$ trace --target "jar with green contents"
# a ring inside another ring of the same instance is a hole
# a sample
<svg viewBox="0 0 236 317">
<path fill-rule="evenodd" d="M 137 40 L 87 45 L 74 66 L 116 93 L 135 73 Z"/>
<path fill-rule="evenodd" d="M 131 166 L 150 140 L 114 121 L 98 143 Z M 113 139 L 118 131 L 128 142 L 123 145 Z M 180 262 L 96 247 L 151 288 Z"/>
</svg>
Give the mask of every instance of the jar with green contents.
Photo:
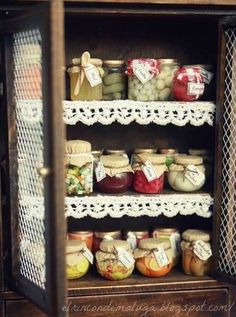
<svg viewBox="0 0 236 317">
<path fill-rule="evenodd" d="M 93 157 L 91 153 L 91 145 L 89 142 L 81 140 L 72 140 L 66 142 L 65 149 L 65 155 L 66 177 L 66 187 L 67 195 L 79 195 L 88 194 L 93 191 Z"/>
<path fill-rule="evenodd" d="M 122 100 L 126 98 L 126 85 L 125 68 L 125 64 L 123 60 L 105 60 L 103 63 L 104 67 L 103 88 L 103 94 L 102 99 L 105 100 Z"/>
</svg>

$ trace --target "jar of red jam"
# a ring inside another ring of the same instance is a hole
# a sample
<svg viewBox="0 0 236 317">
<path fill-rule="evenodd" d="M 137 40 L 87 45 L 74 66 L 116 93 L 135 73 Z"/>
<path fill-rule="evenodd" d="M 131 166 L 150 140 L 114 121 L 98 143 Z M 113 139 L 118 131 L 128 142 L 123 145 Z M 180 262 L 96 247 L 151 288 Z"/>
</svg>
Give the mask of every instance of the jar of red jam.
<svg viewBox="0 0 236 317">
<path fill-rule="evenodd" d="M 122 238 L 122 235 L 121 230 L 116 230 L 118 231 L 113 231 L 109 232 L 105 231 L 96 231 L 94 232 L 93 247 L 93 251 L 94 253 L 100 249 L 100 243 L 104 240 L 118 240 Z"/>
<path fill-rule="evenodd" d="M 71 240 L 77 240 L 84 241 L 86 244 L 88 249 L 92 250 L 93 246 L 93 232 L 91 231 L 75 231 L 68 233 L 68 239 Z"/>
<path fill-rule="evenodd" d="M 100 157 L 100 163 L 102 167 L 103 165 L 104 171 L 104 177 L 99 181 L 96 180 L 96 188 L 100 191 L 106 193 L 122 193 L 126 191 L 131 187 L 133 180 L 133 171 L 130 165 L 127 157 L 118 155 L 105 155 Z"/>
<path fill-rule="evenodd" d="M 149 232 L 148 230 L 144 230 L 142 231 L 128 231 L 124 232 L 123 238 L 128 241 L 130 245 L 133 250 L 134 250 L 138 247 L 141 240 L 149 238 Z"/>
<path fill-rule="evenodd" d="M 174 76 L 172 88 L 172 94 L 175 100 L 180 101 L 195 101 L 199 99 L 204 92 L 205 87 L 203 75 L 201 73 L 201 67 L 192 65 L 194 66 L 188 65 L 190 66 L 186 66 L 182 67 L 178 70 L 176 72 Z"/>
<path fill-rule="evenodd" d="M 142 153 L 135 155 L 134 160 L 133 168 L 135 173 L 134 178 L 133 187 L 135 191 L 143 193 L 152 194 L 157 194 L 162 192 L 164 185 L 164 175 L 167 168 L 165 163 L 166 159 L 165 155 L 157 154 Z"/>
</svg>

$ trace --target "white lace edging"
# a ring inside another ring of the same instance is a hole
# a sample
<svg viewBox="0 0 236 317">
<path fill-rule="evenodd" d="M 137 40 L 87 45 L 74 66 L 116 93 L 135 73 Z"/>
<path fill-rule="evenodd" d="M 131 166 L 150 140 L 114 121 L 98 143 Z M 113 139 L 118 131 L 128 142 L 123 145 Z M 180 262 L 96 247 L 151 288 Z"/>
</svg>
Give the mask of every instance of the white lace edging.
<svg viewBox="0 0 236 317">
<path fill-rule="evenodd" d="M 133 217 L 145 216 L 154 217 L 161 215 L 168 217 L 173 217 L 178 214 L 183 215 L 190 215 L 195 214 L 202 217 L 208 218 L 212 215 L 210 208 L 213 203 L 213 198 L 208 194 L 163 194 L 159 195 L 125 195 L 121 196 L 109 195 L 86 196 L 80 197 L 65 197 L 66 211 L 66 217 L 82 218 L 88 216 L 99 219 L 109 215 L 114 218 L 119 218 L 125 215 Z"/>
</svg>

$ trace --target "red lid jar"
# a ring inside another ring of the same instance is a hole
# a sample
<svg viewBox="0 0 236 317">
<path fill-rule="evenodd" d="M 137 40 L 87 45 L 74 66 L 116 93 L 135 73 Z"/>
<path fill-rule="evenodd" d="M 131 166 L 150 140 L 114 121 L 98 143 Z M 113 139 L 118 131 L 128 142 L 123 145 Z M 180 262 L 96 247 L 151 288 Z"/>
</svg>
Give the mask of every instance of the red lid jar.
<svg viewBox="0 0 236 317">
<path fill-rule="evenodd" d="M 156 194 L 162 192 L 164 185 L 164 174 L 167 169 L 165 163 L 166 159 L 166 155 L 146 153 L 135 155 L 133 167 L 135 173 L 134 178 L 133 187 L 135 191 L 143 193 Z"/>
<path fill-rule="evenodd" d="M 201 73 L 201 67 L 197 66 L 193 66 L 189 65 L 191 66 L 186 66 L 182 67 L 177 71 L 176 72 L 174 76 L 172 88 L 172 94 L 175 100 L 180 101 L 195 101 L 199 99 L 204 92 L 205 87 L 204 80 L 204 79 Z"/>
<path fill-rule="evenodd" d="M 100 191 L 106 193 L 122 193 L 128 190 L 132 184 L 133 178 L 133 171 L 130 165 L 129 166 L 129 161 L 127 157 L 115 155 L 105 155 L 100 157 L 100 162 L 103 165 L 105 173 L 105 177 L 99 181 L 96 180 L 96 188 Z"/>
</svg>

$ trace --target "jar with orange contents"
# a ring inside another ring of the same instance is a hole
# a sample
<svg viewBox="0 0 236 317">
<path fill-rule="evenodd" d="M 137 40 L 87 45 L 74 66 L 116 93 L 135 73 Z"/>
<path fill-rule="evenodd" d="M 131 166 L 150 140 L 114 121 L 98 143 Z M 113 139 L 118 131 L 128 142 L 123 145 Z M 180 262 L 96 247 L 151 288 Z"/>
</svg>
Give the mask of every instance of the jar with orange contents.
<svg viewBox="0 0 236 317">
<path fill-rule="evenodd" d="M 92 252 L 93 242 L 93 232 L 91 231 L 74 231 L 69 233 L 68 234 L 68 239 L 71 240 L 77 240 L 84 241 L 86 244 L 87 248 L 91 250 Z"/>
<path fill-rule="evenodd" d="M 133 250 L 137 248 L 138 247 L 141 240 L 149 238 L 149 231 L 147 230 L 144 230 L 140 231 L 128 231 L 124 232 L 123 237 L 130 245 Z"/>
</svg>

